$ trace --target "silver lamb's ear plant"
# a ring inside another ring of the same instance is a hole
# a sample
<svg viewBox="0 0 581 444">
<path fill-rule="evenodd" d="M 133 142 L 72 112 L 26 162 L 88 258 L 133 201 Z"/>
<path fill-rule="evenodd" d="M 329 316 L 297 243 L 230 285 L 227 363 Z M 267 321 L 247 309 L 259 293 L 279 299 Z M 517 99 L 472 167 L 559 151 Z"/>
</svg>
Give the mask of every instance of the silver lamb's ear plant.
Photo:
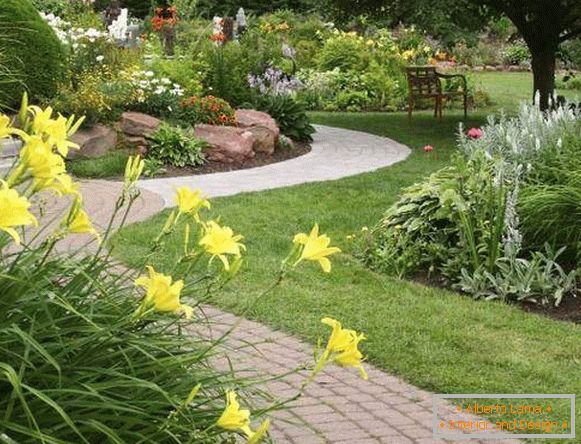
<svg viewBox="0 0 581 444">
<path fill-rule="evenodd" d="M 521 249 L 522 245 L 522 235 L 519 229 L 519 217 L 517 212 L 517 208 L 520 185 L 520 179 L 522 170 L 522 166 L 518 166 L 515 173 L 513 173 L 513 188 L 508 194 L 505 211 L 503 245 L 504 256 L 516 260 L 517 256 Z"/>
<path fill-rule="evenodd" d="M 548 113 L 543 113 L 535 106 L 523 103 L 520 108 L 519 114 L 514 118 L 509 119 L 505 114 L 501 114 L 498 120 L 490 116 L 487 123 L 483 128 L 483 136 L 478 139 L 472 139 L 465 137 L 459 137 L 459 148 L 470 158 L 479 150 L 483 150 L 492 157 L 499 156 L 512 163 L 525 165 L 530 162 L 545 149 L 557 145 L 563 133 L 571 131 L 578 121 L 579 117 L 575 111 L 567 108 L 561 107 Z"/>
</svg>

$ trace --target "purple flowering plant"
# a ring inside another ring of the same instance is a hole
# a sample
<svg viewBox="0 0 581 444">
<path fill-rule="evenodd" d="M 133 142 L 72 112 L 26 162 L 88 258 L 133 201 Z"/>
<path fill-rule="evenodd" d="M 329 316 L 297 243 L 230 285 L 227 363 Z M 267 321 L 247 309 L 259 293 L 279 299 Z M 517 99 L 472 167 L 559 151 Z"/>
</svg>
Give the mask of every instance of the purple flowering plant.
<svg viewBox="0 0 581 444">
<path fill-rule="evenodd" d="M 269 67 L 260 75 L 248 74 L 248 83 L 250 87 L 258 91 L 262 95 L 288 96 L 292 95 L 299 90 L 303 88 L 303 83 L 297 78 L 287 74 L 280 69 Z"/>
</svg>

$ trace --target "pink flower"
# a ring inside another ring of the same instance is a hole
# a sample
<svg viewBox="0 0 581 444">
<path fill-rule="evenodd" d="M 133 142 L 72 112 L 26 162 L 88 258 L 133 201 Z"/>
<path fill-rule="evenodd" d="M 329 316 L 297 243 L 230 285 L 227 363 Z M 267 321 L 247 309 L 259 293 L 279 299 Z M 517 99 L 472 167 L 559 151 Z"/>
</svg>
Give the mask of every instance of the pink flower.
<svg viewBox="0 0 581 444">
<path fill-rule="evenodd" d="M 430 145 L 427 145 L 423 148 L 425 152 L 432 152 L 434 148 L 434 147 Z"/>
<path fill-rule="evenodd" d="M 471 128 L 467 133 L 468 137 L 472 138 L 473 139 L 478 139 L 482 137 L 483 135 L 483 131 L 479 128 Z"/>
</svg>

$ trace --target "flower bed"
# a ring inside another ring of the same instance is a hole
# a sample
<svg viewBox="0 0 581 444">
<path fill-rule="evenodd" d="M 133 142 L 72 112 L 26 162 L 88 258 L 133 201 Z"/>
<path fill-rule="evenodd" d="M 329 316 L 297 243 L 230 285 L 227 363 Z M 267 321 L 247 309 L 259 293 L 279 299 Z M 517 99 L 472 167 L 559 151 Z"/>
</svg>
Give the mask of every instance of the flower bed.
<svg viewBox="0 0 581 444">
<path fill-rule="evenodd" d="M 503 118 L 497 123 L 492 117 L 484 128 L 474 128 L 460 134 L 459 152 L 450 166 L 431 175 L 428 179 L 405 190 L 399 201 L 387 211 L 384 218 L 373 231 L 362 240 L 360 254 L 367 264 L 386 273 L 403 277 L 422 276 L 422 280 L 430 281 L 433 276 L 440 282 L 478 298 L 558 306 L 563 300 L 578 295 L 580 253 L 579 222 L 581 213 L 578 184 L 581 165 L 579 161 L 579 116 L 572 110 L 559 109 L 546 116 L 530 106 L 523 106 L 518 117 L 513 119 Z M 437 154 L 437 147 L 426 146 L 426 156 Z"/>
<path fill-rule="evenodd" d="M 307 370 L 302 387 L 290 399 L 273 401 L 264 392 L 264 384 L 276 378 L 240 378 L 232 369 L 218 370 L 211 361 L 237 351 L 222 346 L 229 333 L 210 340 L 211 325 L 201 308 L 242 270 L 246 248 L 243 236 L 205 216 L 210 204 L 199 191 L 183 187 L 176 190 L 176 205 L 136 273 L 118 268 L 103 251 L 115 219 L 124 219 L 140 195 L 136 184 L 145 166 L 139 156 L 128 158 L 123 187 L 105 232 L 95 227 L 84 208 L 79 186 L 65 171 L 64 157 L 78 146 L 69 140 L 83 121 L 53 115 L 52 110 L 27 105 L 25 98 L 18 116 L 18 129 L 9 117 L 0 114 L 0 138 L 17 137 L 24 143 L 17 162 L 4 176 L 0 189 L 0 249 L 7 267 L 0 279 L 0 307 L 5 315 L 0 321 L 0 406 L 3 439 L 12 442 L 26 441 L 95 442 L 109 439 L 122 444 L 138 441 L 211 443 L 242 438 L 253 444 L 266 438 L 270 424 L 269 414 L 297 399 L 325 367 L 333 364 L 357 370 L 362 379 L 367 379 L 359 347 L 365 335 L 343 328 L 340 322 L 326 317 L 321 321 L 332 329 L 328 342 L 309 367 L 297 364 L 297 372 Z M 268 295 L 289 275 L 311 262 L 328 274 L 331 270 L 330 257 L 340 252 L 316 224 L 309 233 L 299 233 L 289 240 L 290 252 L 281 262 L 274 284 L 257 296 L 258 300 Z M 183 235 L 184 255 L 172 270 L 156 270 L 150 263 L 169 237 Z M 46 192 L 56 193 L 59 198 L 70 197 L 63 217 L 55 227 L 33 213 Z M 55 253 L 55 244 L 71 235 L 89 235 L 97 245 L 84 249 L 84 255 Z"/>
</svg>

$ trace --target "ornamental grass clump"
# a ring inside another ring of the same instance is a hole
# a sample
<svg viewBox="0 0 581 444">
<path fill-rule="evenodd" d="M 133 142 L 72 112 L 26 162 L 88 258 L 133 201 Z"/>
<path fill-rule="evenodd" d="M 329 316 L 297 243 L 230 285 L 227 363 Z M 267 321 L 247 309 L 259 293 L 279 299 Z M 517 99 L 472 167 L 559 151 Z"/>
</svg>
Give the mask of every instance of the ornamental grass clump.
<svg viewBox="0 0 581 444">
<path fill-rule="evenodd" d="M 222 370 L 216 363 L 223 358 L 235 358 L 236 347 L 226 342 L 235 325 L 222 336 L 212 339 L 211 326 L 218 321 L 208 319 L 202 307 L 231 279 L 240 271 L 246 247 L 242 236 L 215 220 L 206 219 L 210 204 L 199 190 L 176 189 L 176 208 L 168 215 L 167 222 L 143 259 L 143 266 L 133 272 L 110 260 L 105 248 L 113 225 L 122 225 L 139 194 L 137 184 L 145 165 L 139 157 L 131 157 L 126 166 L 124 185 L 106 230 L 98 231 L 85 210 L 79 188 L 61 165 L 67 150 L 76 148 L 69 138 L 83 121 L 53 115 L 52 110 L 29 107 L 24 99 L 17 130 L 10 119 L 0 115 L 0 138 L 19 137 L 23 143 L 22 154 L 0 183 L 0 313 L 0 442 L 70 443 L 219 443 L 240 440 L 256 444 L 267 437 L 270 424 L 269 413 L 295 401 L 328 363 L 357 368 L 364 378 L 363 357 L 357 346 L 364 336 L 341 328 L 337 321 L 322 320 L 334 328 L 328 347 L 312 365 L 296 364 L 306 379 L 301 389 L 290 399 L 272 401 L 264 385 L 278 376 L 240 378 L 230 366 Z M 296 272 L 302 260 L 319 262 L 325 271 L 331 270 L 328 256 L 338 252 L 316 226 L 311 235 L 297 234 L 290 257 L 284 260 L 275 282 L 257 298 L 267 297 L 288 272 Z M 183 254 L 170 269 L 155 269 L 150 263 L 169 235 L 181 234 L 183 229 Z M 38 208 L 46 192 L 69 198 L 64 216 L 58 225 L 47 223 Z M 95 248 L 86 248 L 83 255 L 56 253 L 57 242 L 72 233 L 85 233 L 95 238 Z M 43 168 L 38 159 L 46 161 Z"/>
</svg>

